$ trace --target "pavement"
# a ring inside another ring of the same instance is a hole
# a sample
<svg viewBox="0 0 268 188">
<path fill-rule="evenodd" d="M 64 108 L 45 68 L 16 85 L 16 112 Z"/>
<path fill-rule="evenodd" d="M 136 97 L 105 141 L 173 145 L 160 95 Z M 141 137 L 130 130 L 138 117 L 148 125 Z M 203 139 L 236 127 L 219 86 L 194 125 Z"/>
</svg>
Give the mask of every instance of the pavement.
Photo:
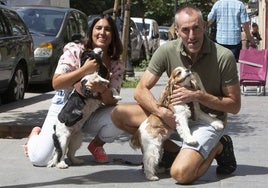
<svg viewBox="0 0 268 188">
<path fill-rule="evenodd" d="M 77 152 L 78 157 L 84 159 L 85 164 L 81 166 L 71 166 L 67 169 L 63 169 L 40 167 L 33 167 L 23 152 L 22 145 L 26 142 L 28 133 L 33 126 L 42 125 L 48 108 L 50 104 L 50 100 L 54 93 L 53 91 L 42 93 L 27 93 L 25 100 L 0 106 L 0 145 L 0 151 L 2 151 L 0 157 L 0 187 L 12 188 L 37 187 L 94 187 L 98 188 L 109 187 L 120 188 L 169 187 L 204 187 L 209 188 L 220 187 L 227 188 L 231 187 L 240 188 L 260 188 L 267 187 L 268 183 L 268 153 L 267 149 L 268 137 L 268 120 L 267 116 L 268 108 L 267 96 L 260 96 L 252 95 L 246 96 L 242 95 L 242 108 L 238 115 L 229 115 L 228 121 L 229 127 L 227 132 L 233 139 L 235 153 L 238 165 L 236 170 L 231 176 L 217 176 L 215 172 L 216 168 L 215 160 L 205 175 L 190 185 L 178 185 L 170 176 L 168 172 L 159 175 L 160 180 L 152 182 L 146 180 L 141 169 L 142 156 L 140 150 L 133 150 L 129 145 L 129 135 L 125 134 L 120 135 L 116 141 L 112 143 L 103 145 L 109 157 L 109 163 L 105 164 L 97 164 L 87 150 L 87 145 L 92 136 L 90 135 L 84 135 L 84 139 L 81 147 Z M 120 103 L 134 103 L 133 94 L 134 89 L 129 89 L 123 88 L 121 94 L 123 99 Z M 163 76 L 152 91 L 157 98 L 167 80 L 167 76 Z M 175 138 L 174 142 L 179 142 Z"/>
</svg>

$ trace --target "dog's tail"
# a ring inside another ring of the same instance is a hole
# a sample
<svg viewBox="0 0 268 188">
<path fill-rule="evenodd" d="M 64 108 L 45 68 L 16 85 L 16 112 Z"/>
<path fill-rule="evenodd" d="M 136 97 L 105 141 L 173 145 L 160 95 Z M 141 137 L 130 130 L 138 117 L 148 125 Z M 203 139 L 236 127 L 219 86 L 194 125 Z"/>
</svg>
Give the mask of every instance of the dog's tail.
<svg viewBox="0 0 268 188">
<path fill-rule="evenodd" d="M 141 140 L 140 142 L 141 138 L 141 137 L 139 129 L 136 131 L 136 132 L 131 138 L 130 142 L 130 146 L 134 149 L 142 148 L 141 147 Z"/>
<path fill-rule="evenodd" d="M 56 134 L 56 125 L 54 125 L 54 128 L 53 126 L 55 132 L 54 133 L 52 136 L 54 142 L 55 152 L 58 153 L 57 163 L 58 161 L 59 163 L 62 156 L 63 153 L 62 150 L 60 143 L 60 142 L 57 135 Z"/>
</svg>

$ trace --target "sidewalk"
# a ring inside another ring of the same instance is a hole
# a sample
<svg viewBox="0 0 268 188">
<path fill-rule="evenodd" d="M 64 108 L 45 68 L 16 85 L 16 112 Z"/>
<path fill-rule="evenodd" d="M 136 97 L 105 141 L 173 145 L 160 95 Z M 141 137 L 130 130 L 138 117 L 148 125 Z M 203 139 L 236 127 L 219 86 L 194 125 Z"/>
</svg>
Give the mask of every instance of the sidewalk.
<svg viewBox="0 0 268 188">
<path fill-rule="evenodd" d="M 94 162 L 93 158 L 86 148 L 91 135 L 84 135 L 84 140 L 82 146 L 77 152 L 77 156 L 85 160 L 85 164 L 81 166 L 71 166 L 67 169 L 62 170 L 54 168 L 38 167 L 33 167 L 26 156 L 24 156 L 22 146 L 25 142 L 27 138 L 15 139 L 0 139 L 1 160 L 0 171 L 0 187 L 14 188 L 35 187 L 92 187 L 101 188 L 108 187 L 121 188 L 166 187 L 200 187 L 212 188 L 216 187 L 255 188 L 262 188 L 268 186 L 268 156 L 267 146 L 268 140 L 268 121 L 267 117 L 268 107 L 267 96 L 242 96 L 242 107 L 239 115 L 229 115 L 229 127 L 227 133 L 232 137 L 238 165 L 237 169 L 233 175 L 220 177 L 215 174 L 216 165 L 215 160 L 207 173 L 192 185 L 185 186 L 177 184 L 170 176 L 168 172 L 160 175 L 160 181 L 152 182 L 146 180 L 141 169 L 142 156 L 140 151 L 135 151 L 130 147 L 128 142 L 129 136 L 126 134 L 121 135 L 114 143 L 104 145 L 110 161 L 108 164 L 101 165 Z M 48 108 L 53 92 L 41 94 L 33 94 L 32 97 L 18 103 L 14 103 L 0 106 L 0 128 L 6 125 L 17 127 L 18 131 L 25 128 L 42 124 Z M 129 103 L 134 102 L 133 95 L 133 89 L 123 89 L 121 93 L 122 99 L 121 103 Z M 153 91 L 154 95 L 158 97 L 168 78 L 164 76 L 159 81 Z M 137 165 L 129 165 L 120 163 L 115 159 L 121 159 L 129 161 Z"/>
</svg>

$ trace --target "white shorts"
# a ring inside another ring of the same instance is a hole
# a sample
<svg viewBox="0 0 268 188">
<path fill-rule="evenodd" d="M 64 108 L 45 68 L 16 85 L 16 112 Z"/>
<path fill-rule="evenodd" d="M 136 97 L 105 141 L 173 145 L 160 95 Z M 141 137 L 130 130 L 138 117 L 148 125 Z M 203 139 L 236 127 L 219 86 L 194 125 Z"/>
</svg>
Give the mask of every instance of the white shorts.
<svg viewBox="0 0 268 188">
<path fill-rule="evenodd" d="M 84 123 L 83 132 L 85 132 L 91 134 L 98 135 L 101 140 L 107 143 L 110 143 L 114 141 L 119 135 L 123 133 L 123 131 L 115 126 L 111 119 L 111 111 L 113 110 L 114 106 L 103 106 L 98 109 L 93 113 L 85 124 Z"/>
<path fill-rule="evenodd" d="M 194 145 L 190 145 L 184 142 L 182 144 L 182 149 L 186 148 L 190 148 L 199 152 L 204 158 L 205 159 L 207 158 L 211 151 L 216 145 L 219 141 L 222 136 L 223 136 L 225 129 L 226 131 L 226 126 L 225 124 L 225 128 L 221 130 L 216 130 L 210 125 L 202 121 L 189 121 L 189 125 L 190 127 L 191 133 L 196 140 L 197 138 L 198 144 Z"/>
</svg>

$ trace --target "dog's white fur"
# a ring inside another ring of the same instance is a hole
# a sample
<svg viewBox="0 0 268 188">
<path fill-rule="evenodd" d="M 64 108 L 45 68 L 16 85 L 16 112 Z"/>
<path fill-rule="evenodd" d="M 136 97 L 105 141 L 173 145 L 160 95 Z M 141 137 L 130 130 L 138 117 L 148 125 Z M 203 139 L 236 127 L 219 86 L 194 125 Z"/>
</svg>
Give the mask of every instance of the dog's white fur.
<svg viewBox="0 0 268 188">
<path fill-rule="evenodd" d="M 163 150 L 162 148 L 162 144 L 170 135 L 173 131 L 158 117 L 152 114 L 140 125 L 140 126 L 136 133 L 132 136 L 130 145 L 135 149 L 142 147 L 143 157 L 144 172 L 147 179 L 154 181 L 159 179 L 155 174 L 159 172 L 163 171 L 163 169 L 157 169 L 159 163 L 162 157 Z M 169 81 L 162 93 L 159 100 L 159 105 L 164 106 L 170 109 L 174 112 L 176 124 L 176 129 L 180 136 L 186 143 L 193 144 L 197 143 L 196 139 L 191 135 L 190 130 L 188 126 L 188 120 L 191 116 L 191 112 L 187 104 L 174 105 L 174 107 L 170 102 L 170 97 L 168 97 L 172 94 L 175 84 L 182 86 L 192 87 L 196 90 L 203 86 L 200 84 L 199 88 L 197 86 L 196 80 L 193 75 L 188 69 L 181 67 L 177 67 L 172 73 L 169 79 Z M 212 126 L 217 130 L 223 129 L 224 127 L 223 122 L 218 119 L 211 116 L 201 111 L 198 103 L 194 102 L 193 104 L 194 108 L 194 114 L 195 120 L 203 120 Z"/>
<path fill-rule="evenodd" d="M 82 133 L 81 129 L 84 124 L 86 121 L 95 110 L 100 106 L 102 102 L 99 99 L 95 98 L 88 98 L 83 101 L 86 103 L 85 106 L 82 111 L 84 117 L 72 126 L 68 127 L 63 123 L 62 123 L 58 120 L 57 120 L 55 128 L 55 133 L 58 138 L 60 145 L 61 145 L 62 153 L 60 160 L 59 162 L 58 160 L 59 156 L 59 153 L 55 151 L 53 155 L 53 159 L 48 162 L 47 167 L 54 167 L 54 166 L 61 169 L 68 168 L 68 164 L 66 164 L 64 160 L 65 158 L 66 152 L 68 158 L 71 162 L 71 163 L 76 165 L 83 164 L 84 160 L 76 158 L 75 155 L 76 151 L 80 148 L 82 141 Z M 95 73 L 88 75 L 81 80 L 86 79 L 87 79 L 88 83 L 93 80 L 100 82 L 105 85 L 109 84 L 109 81 L 101 77 L 95 71 Z"/>
</svg>

